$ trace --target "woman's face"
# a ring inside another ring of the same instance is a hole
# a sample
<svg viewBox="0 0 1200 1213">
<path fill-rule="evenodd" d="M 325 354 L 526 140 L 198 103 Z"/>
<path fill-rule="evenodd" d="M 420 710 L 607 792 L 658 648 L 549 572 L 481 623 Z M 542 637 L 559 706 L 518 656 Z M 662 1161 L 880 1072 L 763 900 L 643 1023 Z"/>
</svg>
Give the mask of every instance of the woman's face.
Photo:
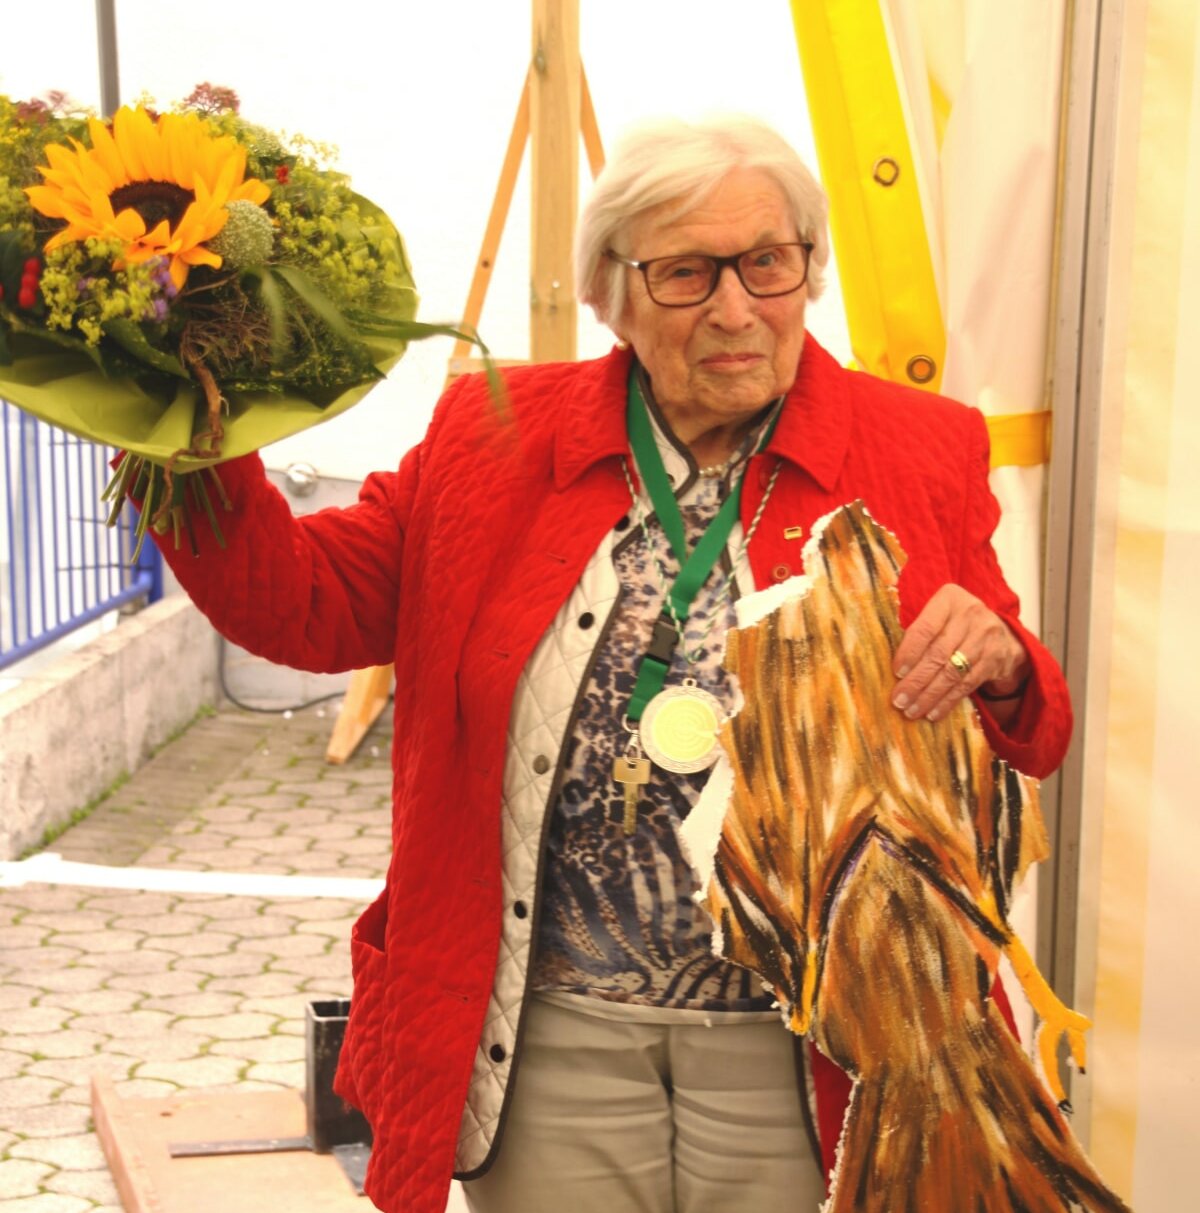
<svg viewBox="0 0 1200 1213">
<path fill-rule="evenodd" d="M 631 345 L 651 378 L 655 396 L 670 422 L 683 417 L 703 425 L 726 425 L 754 415 L 769 401 L 787 391 L 793 384 L 803 344 L 807 286 L 787 295 L 759 299 L 748 294 L 732 269 L 723 269 L 716 291 L 704 303 L 680 308 L 662 307 L 649 298 L 641 273 L 628 268 L 627 300 L 614 331 Z M 686 253 L 730 255 L 772 243 L 800 240 L 782 191 L 762 169 L 738 169 L 730 173 L 700 206 L 666 223 L 663 217 L 669 206 L 654 207 L 635 218 L 627 230 L 625 254 L 636 260 Z"/>
</svg>

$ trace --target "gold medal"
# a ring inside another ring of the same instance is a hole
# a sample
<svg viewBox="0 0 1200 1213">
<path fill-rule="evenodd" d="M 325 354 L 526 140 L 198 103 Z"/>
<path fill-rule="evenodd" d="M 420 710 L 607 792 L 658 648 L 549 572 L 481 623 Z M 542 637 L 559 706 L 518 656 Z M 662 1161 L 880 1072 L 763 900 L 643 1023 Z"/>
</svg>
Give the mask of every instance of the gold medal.
<svg viewBox="0 0 1200 1213">
<path fill-rule="evenodd" d="M 653 698 L 647 706 L 640 722 L 641 743 L 646 753 L 657 766 L 676 773 L 694 773 L 705 769 L 714 763 L 720 751 L 718 735 L 723 719 L 721 704 L 715 696 L 697 686 L 694 680 L 686 679 L 682 685 L 666 689 Z"/>
</svg>

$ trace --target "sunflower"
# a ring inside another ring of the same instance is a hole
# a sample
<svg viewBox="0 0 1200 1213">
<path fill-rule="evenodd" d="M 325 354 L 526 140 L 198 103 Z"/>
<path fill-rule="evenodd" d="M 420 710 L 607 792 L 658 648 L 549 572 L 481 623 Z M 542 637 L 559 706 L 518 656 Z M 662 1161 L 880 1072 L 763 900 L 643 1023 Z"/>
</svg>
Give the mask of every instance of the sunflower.
<svg viewBox="0 0 1200 1213">
<path fill-rule="evenodd" d="M 50 167 L 38 166 L 45 183 L 25 189 L 32 206 L 45 216 L 66 221 L 66 226 L 51 237 L 45 250 L 92 237 L 118 240 L 125 246 L 124 263 L 137 263 L 156 257 L 166 259 L 174 285 L 181 289 L 193 264 L 219 268 L 223 258 L 205 245 L 225 226 L 228 202 L 243 200 L 260 205 L 270 196 L 268 186 L 255 178 L 245 178 L 246 151 L 232 136 L 214 136 L 198 113 L 164 114 L 154 118 L 143 108 L 122 108 L 114 115 L 111 127 L 93 118 L 88 123 L 92 148 L 72 139 L 72 147 L 52 143 L 44 149 Z"/>
</svg>

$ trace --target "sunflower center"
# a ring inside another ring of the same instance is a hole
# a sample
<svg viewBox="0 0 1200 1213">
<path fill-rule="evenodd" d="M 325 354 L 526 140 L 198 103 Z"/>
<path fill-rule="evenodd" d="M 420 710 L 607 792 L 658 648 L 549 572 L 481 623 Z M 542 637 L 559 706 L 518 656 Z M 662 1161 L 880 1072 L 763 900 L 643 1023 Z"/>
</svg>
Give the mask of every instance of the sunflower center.
<svg viewBox="0 0 1200 1213">
<path fill-rule="evenodd" d="M 109 197 L 115 214 L 127 208 L 135 209 L 145 222 L 147 231 L 152 231 L 162 220 L 166 219 L 170 229 L 174 229 L 194 199 L 194 193 L 173 182 L 147 180 L 132 182 L 113 191 Z"/>
</svg>

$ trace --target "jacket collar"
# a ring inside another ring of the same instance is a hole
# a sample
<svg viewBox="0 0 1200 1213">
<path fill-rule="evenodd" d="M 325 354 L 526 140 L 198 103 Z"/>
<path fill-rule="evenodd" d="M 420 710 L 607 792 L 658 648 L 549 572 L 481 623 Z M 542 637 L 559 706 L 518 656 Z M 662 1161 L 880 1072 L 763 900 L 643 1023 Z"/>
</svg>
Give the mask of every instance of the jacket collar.
<svg viewBox="0 0 1200 1213">
<path fill-rule="evenodd" d="M 766 452 L 782 457 L 810 474 L 828 492 L 834 488 L 849 447 L 851 408 L 846 373 L 810 334 L 806 334 L 798 373 Z M 633 351 L 615 349 L 604 358 L 582 364 L 562 405 L 555 455 L 555 483 L 561 492 L 593 465 L 608 457 L 631 454 L 625 426 L 627 377 L 633 361 Z"/>
</svg>

